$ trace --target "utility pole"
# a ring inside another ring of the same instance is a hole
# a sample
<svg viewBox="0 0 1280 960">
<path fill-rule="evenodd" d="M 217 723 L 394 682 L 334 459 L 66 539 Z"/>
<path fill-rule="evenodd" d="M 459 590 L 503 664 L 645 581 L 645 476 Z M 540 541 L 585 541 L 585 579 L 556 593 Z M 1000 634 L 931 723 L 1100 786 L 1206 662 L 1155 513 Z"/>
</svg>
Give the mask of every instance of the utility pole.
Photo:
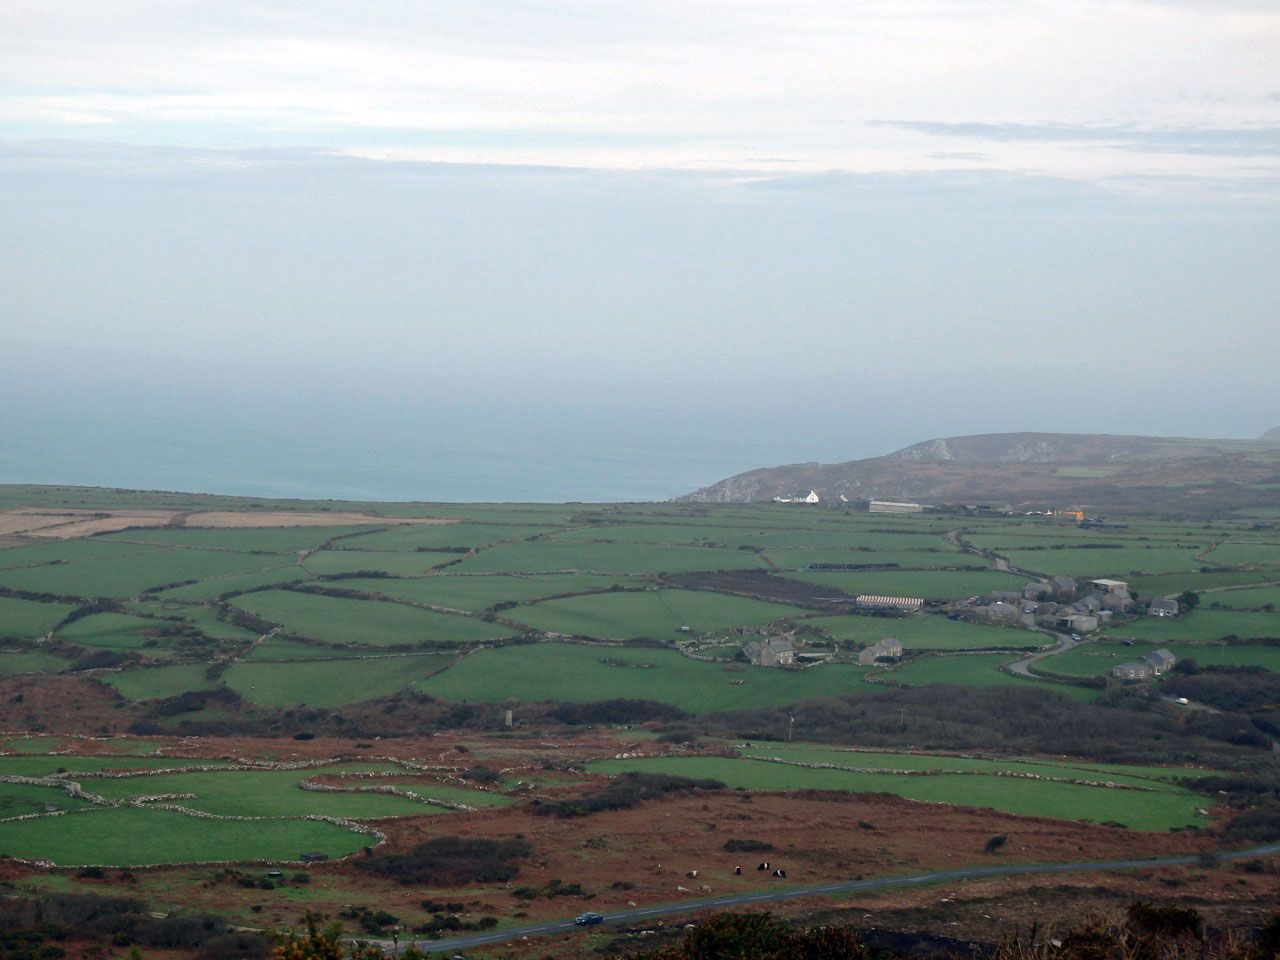
<svg viewBox="0 0 1280 960">
<path fill-rule="evenodd" d="M 900 709 L 900 725 L 905 730 L 905 706 Z"/>
<path fill-rule="evenodd" d="M 788 735 L 787 739 L 790 743 L 792 739 L 792 731 L 795 719 L 794 715 L 790 714 L 788 716 L 789 723 L 788 724 Z"/>
</svg>

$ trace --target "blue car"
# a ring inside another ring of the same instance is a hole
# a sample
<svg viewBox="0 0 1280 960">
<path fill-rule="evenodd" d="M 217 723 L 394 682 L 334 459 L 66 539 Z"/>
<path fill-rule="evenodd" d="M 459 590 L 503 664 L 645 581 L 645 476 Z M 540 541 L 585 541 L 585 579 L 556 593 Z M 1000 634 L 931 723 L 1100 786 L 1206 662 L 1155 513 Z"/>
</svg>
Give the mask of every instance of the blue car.
<svg viewBox="0 0 1280 960">
<path fill-rule="evenodd" d="M 575 918 L 574 923 L 582 926 L 598 924 L 603 921 L 604 916 L 598 913 L 592 912 L 587 912 Z"/>
</svg>

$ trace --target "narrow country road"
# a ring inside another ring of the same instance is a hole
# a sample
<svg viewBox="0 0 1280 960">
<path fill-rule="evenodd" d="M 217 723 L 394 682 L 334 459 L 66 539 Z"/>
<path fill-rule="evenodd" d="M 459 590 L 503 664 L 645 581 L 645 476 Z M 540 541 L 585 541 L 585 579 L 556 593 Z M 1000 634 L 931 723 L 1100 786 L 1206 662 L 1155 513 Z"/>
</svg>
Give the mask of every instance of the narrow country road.
<svg viewBox="0 0 1280 960">
<path fill-rule="evenodd" d="M 1202 862 L 1205 853 L 1144 860 L 1127 860 L 1048 864 L 1006 865 L 960 868 L 899 876 L 830 883 L 817 886 L 694 899 L 672 904 L 630 909 L 607 915 L 603 922 L 613 924 L 644 922 L 662 917 L 705 910 L 757 905 L 775 901 L 941 881 L 953 881 L 987 877 L 1080 872 L 1133 870 L 1192 865 Z M 412 941 L 420 950 L 449 953 L 479 946 L 571 931 L 577 928 L 572 918 L 446 939 Z M 1239 851 L 1208 854 L 1217 862 L 1265 857 L 1280 852 L 1280 842 Z M 395 949 L 392 941 L 366 941 L 391 949 Z"/>
<path fill-rule="evenodd" d="M 1042 659 L 1060 653 L 1074 645 L 1069 635 L 1045 630 L 1057 639 L 1057 643 L 1033 653 L 1024 658 L 1009 665 L 1009 670 L 1019 676 L 1030 679 L 1045 680 L 1045 678 L 1034 675 L 1030 670 L 1031 665 Z"/>
</svg>

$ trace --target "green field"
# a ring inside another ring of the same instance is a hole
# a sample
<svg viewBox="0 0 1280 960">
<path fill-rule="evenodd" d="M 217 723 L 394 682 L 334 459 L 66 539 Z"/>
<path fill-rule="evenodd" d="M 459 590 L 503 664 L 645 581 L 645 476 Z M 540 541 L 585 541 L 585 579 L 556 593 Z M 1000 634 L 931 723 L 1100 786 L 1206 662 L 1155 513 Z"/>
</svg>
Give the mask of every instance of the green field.
<svg viewBox="0 0 1280 960">
<path fill-rule="evenodd" d="M 1201 611 L 1217 606 L 1221 606 L 1236 609 L 1248 609 L 1261 607 L 1270 604 L 1280 609 L 1280 587 L 1260 587 L 1235 590 L 1227 590 L 1204 594 L 1201 598 Z"/>
<path fill-rule="evenodd" d="M 320 820 L 288 819 L 225 820 L 197 818 L 166 810 L 97 808 L 64 815 L 44 816 L 28 820 L 0 822 L 0 855 L 48 860 L 60 865 L 138 866 L 151 864 L 249 860 L 296 860 L 303 851 L 318 851 L 340 858 L 374 842 L 370 836 Z"/>
<path fill-rule="evenodd" d="M 1038 662 L 1037 667 L 1045 672 L 1080 677 L 1095 676 L 1108 672 L 1112 667 L 1121 663 L 1139 660 L 1146 654 L 1158 648 L 1168 648 L 1178 660 L 1193 659 L 1201 666 L 1240 666 L 1253 665 L 1280 672 L 1280 647 L 1256 645 L 1188 644 L 1142 642 L 1127 647 L 1118 642 L 1092 641 L 1077 645 L 1073 649 Z"/>
<path fill-rule="evenodd" d="M 306 568 L 318 575 L 351 574 L 368 571 L 377 571 L 395 575 L 420 575 L 457 557 L 451 554 L 406 552 L 379 552 L 349 549 L 319 551 L 309 555 L 305 561 Z"/>
<path fill-rule="evenodd" d="M 0 775 L 11 776 L 44 777 L 54 774 L 67 773 L 71 774 L 101 771 L 123 771 L 179 768 L 195 766 L 224 766 L 228 761 L 199 758 L 181 758 L 146 756 L 142 757 L 116 756 L 105 757 L 62 754 L 51 755 L 29 754 L 0 756 Z"/>
<path fill-rule="evenodd" d="M 123 696 L 131 700 L 147 700 L 175 696 L 187 691 L 211 689 L 218 686 L 218 681 L 207 678 L 208 666 L 201 664 L 177 664 L 152 667 L 142 667 L 101 674 L 99 678 L 112 686 Z"/>
<path fill-rule="evenodd" d="M 802 743 L 758 743 L 738 749 L 739 755 L 756 758 L 771 757 L 796 763 L 829 764 L 845 768 L 951 772 L 968 771 L 988 773 L 1032 774 L 1048 778 L 1096 781 L 1101 780 L 1150 789 L 1176 789 L 1178 780 L 1215 772 L 1181 767 L 1151 767 L 1078 761 L 1053 761 L 1040 758 L 985 758 L 913 753 L 886 753 L 846 748 L 842 749 Z"/>
<path fill-rule="evenodd" d="M 1008 654 L 967 654 L 951 656 L 930 656 L 907 661 L 887 674 L 887 678 L 910 685 L 922 685 L 934 683 L 978 686 L 1039 684 L 1048 692 L 1056 693 L 1075 699 L 1086 701 L 1095 700 L 1100 691 L 1067 685 L 1052 685 L 1017 677 L 998 668 L 1017 658 Z"/>
<path fill-rule="evenodd" d="M 604 639 L 626 639 L 645 638 L 671 641 L 687 635 L 698 635 L 725 631 L 732 627 L 762 625 L 786 618 L 809 615 L 811 611 L 752 599 L 703 591 L 665 589 L 639 592 L 616 592 L 574 597 L 528 605 L 508 612 L 511 617 L 538 630 Z M 687 633 L 681 633 L 681 626 L 690 627 Z"/>
<path fill-rule="evenodd" d="M 234 600 L 234 605 L 282 626 L 285 631 L 329 643 L 377 647 L 381 646 L 472 643 L 512 636 L 516 631 L 498 624 L 491 624 L 475 618 L 436 612 L 399 603 L 346 599 L 293 591 L 274 590 L 241 595 Z"/>
<path fill-rule="evenodd" d="M 1131 590 L 1136 591 L 1143 597 L 1147 598 L 1180 593 L 1185 590 L 1201 591 L 1224 587 L 1273 582 L 1280 582 L 1280 575 L 1274 569 L 1260 570 L 1218 571 L 1131 577 L 1126 578 Z"/>
<path fill-rule="evenodd" d="M 644 577 L 573 574 L 527 576 L 482 575 L 453 575 L 443 574 L 409 579 L 348 579 L 333 581 L 333 586 L 399 598 L 449 608 L 479 612 L 499 603 L 520 603 L 540 598 L 569 594 L 607 591 L 616 585 L 628 589 L 642 589 L 651 581 Z"/>
<path fill-rule="evenodd" d="M 411 552 L 419 549 L 428 550 L 462 547 L 473 548 L 506 541 L 520 540 L 558 530 L 557 526 L 521 524 L 478 523 L 463 523 L 399 526 L 344 542 L 342 546 L 368 550 Z"/>
<path fill-rule="evenodd" d="M 1026 577 L 992 571 L 879 571 L 870 573 L 815 571 L 789 574 L 792 578 L 839 589 L 851 594 L 866 594 L 911 597 L 918 597 L 928 600 L 962 599 L 972 595 L 980 595 L 996 590 L 1020 590 L 1027 582 Z M 981 563 L 981 558 L 961 556 L 956 562 Z"/>
<path fill-rule="evenodd" d="M 690 546 L 665 546 L 649 544 L 566 543 L 549 541 L 529 542 L 522 541 L 493 547 L 467 558 L 449 570 L 458 573 L 529 573 L 567 571 L 613 574 L 666 573 L 756 568 L 768 566 L 755 552 Z"/>
<path fill-rule="evenodd" d="M 85 646 L 115 649 L 139 649 L 150 642 L 154 646 L 163 643 L 154 636 L 158 630 L 172 625 L 168 622 L 115 613 L 98 613 L 76 620 L 60 629 L 57 634 L 59 638 Z"/>
<path fill-rule="evenodd" d="M 905 649 L 950 650 L 1034 647 L 1044 645 L 1048 639 L 1043 635 L 1020 629 L 985 625 L 961 621 L 953 621 L 941 616 L 919 614 L 896 618 L 855 615 L 816 618 L 805 621 L 806 625 L 818 628 L 834 640 L 866 645 L 888 637 L 897 637 Z"/>
<path fill-rule="evenodd" d="M 261 569 L 277 564 L 280 558 L 224 551 L 175 548 L 153 550 L 124 557 L 104 558 L 0 572 L 0 585 L 19 590 L 86 598 L 103 597 L 133 597 L 148 589 L 188 580 L 198 580 Z"/>
<path fill-rule="evenodd" d="M 1074 548 L 1033 551 L 1023 550 L 1010 550 L 1002 554 L 1013 564 L 1020 568 L 1052 575 L 1082 576 L 1129 575 L 1134 572 L 1149 574 L 1197 571 L 1204 563 L 1194 558 L 1195 548 L 1158 545 L 1147 547 L 1126 546 L 1119 549 L 1094 549 Z"/>
<path fill-rule="evenodd" d="M 852 561 L 858 560 L 865 552 L 877 550 L 953 552 L 956 548 L 934 533 L 898 534 L 859 529 L 853 525 L 834 522 L 827 526 L 780 529 L 770 527 L 722 526 L 703 524 L 646 523 L 625 525 L 601 524 L 568 530 L 548 537 L 551 541 L 582 542 L 650 543 L 675 545 L 712 544 L 733 548 L 748 546 L 755 548 L 790 548 L 850 552 Z"/>
<path fill-rule="evenodd" d="M 40 602 L 6 597 L 0 597 L 0 637 L 29 638 L 41 637 L 45 635 L 76 607 L 65 604 Z"/>
<path fill-rule="evenodd" d="M 1177 617 L 1147 617 L 1128 623 L 1117 624 L 1106 632 L 1111 636 L 1161 643 L 1180 641 L 1199 642 L 1218 641 L 1227 636 L 1235 636 L 1241 639 L 1264 638 L 1280 638 L 1280 613 L 1267 613 L 1231 610 L 1212 610 L 1198 609 Z"/>
<path fill-rule="evenodd" d="M 72 810 L 88 808 L 92 805 L 89 801 L 69 795 L 59 787 L 4 782 L 0 784 L 0 820 L 37 813 L 45 813 L 45 804 L 50 803 L 55 804 L 59 810 Z"/>
<path fill-rule="evenodd" d="M 855 551 L 778 548 L 769 548 L 764 553 L 781 570 L 807 572 L 808 565 L 815 563 L 894 563 L 907 570 L 944 568 L 965 565 L 985 566 L 984 558 L 967 556 L 954 552 L 921 550 L 909 551 L 898 549 L 885 549 L 872 552 L 859 552 Z"/>
<path fill-rule="evenodd" d="M 297 663 L 237 663 L 230 666 L 224 675 L 226 683 L 248 701 L 262 705 L 289 707 L 304 704 L 314 707 L 328 707 L 375 698 L 399 691 L 448 665 L 454 659 L 451 654 L 399 656 Z"/>
<path fill-rule="evenodd" d="M 301 789 L 300 782 L 321 770 L 262 771 L 228 770 L 213 772 L 206 771 L 121 778 L 99 778 L 83 781 L 84 789 L 114 802 L 118 802 L 141 796 L 192 794 L 196 797 L 169 801 L 184 807 L 221 816 L 271 817 L 331 816 L 357 820 L 420 815 L 444 812 L 447 808 L 392 794 L 368 792 L 318 792 Z M 486 806 L 491 801 L 511 802 L 508 797 L 471 790 Z M 372 786 L 377 781 L 360 781 L 363 785 Z"/>
<path fill-rule="evenodd" d="M 825 665 L 797 672 L 761 667 L 726 670 L 724 664 L 691 660 L 671 650 L 556 643 L 538 643 L 486 649 L 464 657 L 448 670 L 414 685 L 418 690 L 450 700 L 496 702 L 505 700 L 587 702 L 619 698 L 647 699 L 672 704 L 694 714 L 790 703 L 798 700 L 874 690 L 859 681 L 866 669 L 853 666 Z M 631 666 L 602 663 L 602 658 Z"/>
<path fill-rule="evenodd" d="M 42 651 L 14 650 L 0 652 L 0 677 L 7 677 L 29 673 L 56 673 L 69 666 L 67 661 Z"/>
<path fill-rule="evenodd" d="M 235 593 L 278 584 L 310 579 L 310 574 L 295 562 L 250 573 L 222 576 L 171 589 L 160 593 L 163 598 L 191 602 L 200 602 L 217 598 L 225 594 Z"/>
<path fill-rule="evenodd" d="M 1210 565 L 1239 565 L 1243 564 L 1270 567 L 1274 568 L 1280 565 L 1280 540 L 1270 540 L 1266 541 L 1237 539 L 1221 545 L 1205 555 L 1204 562 Z M 1280 571 L 1275 571 L 1279 576 Z"/>
<path fill-rule="evenodd" d="M 55 540 L 18 547 L 0 549 L 0 571 L 15 568 L 31 567 L 108 557 L 134 556 L 152 552 L 160 548 L 134 544 L 127 544 L 96 539 L 79 539 Z"/>
<path fill-rule="evenodd" d="M 601 760 L 588 765 L 592 772 L 611 774 L 634 770 L 720 780 L 728 786 L 760 791 L 827 790 L 891 793 L 918 801 L 993 808 L 1017 814 L 1099 822 L 1115 821 L 1140 830 L 1161 830 L 1208 822 L 1195 812 L 1204 800 L 1187 790 L 1161 785 L 1140 791 L 970 773 L 941 773 L 934 775 L 902 775 L 808 768 L 753 759 L 702 756 Z"/>
<path fill-rule="evenodd" d="M 363 537 L 382 528 L 375 526 L 341 526 L 337 527 L 306 527 L 225 529 L 169 528 L 123 531 L 98 538 L 105 541 L 123 540 L 168 546 L 221 549 L 234 551 L 293 555 L 304 550 L 317 549 L 335 537 L 349 538 L 344 543 L 359 543 Z"/>
</svg>

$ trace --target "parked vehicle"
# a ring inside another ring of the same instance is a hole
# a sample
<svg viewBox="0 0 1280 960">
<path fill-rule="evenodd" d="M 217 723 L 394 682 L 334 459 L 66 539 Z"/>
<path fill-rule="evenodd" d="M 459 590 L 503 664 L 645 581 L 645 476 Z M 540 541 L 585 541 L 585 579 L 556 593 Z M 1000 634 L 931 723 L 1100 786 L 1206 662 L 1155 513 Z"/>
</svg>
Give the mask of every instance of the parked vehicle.
<svg viewBox="0 0 1280 960">
<path fill-rule="evenodd" d="M 576 917 L 574 921 L 576 925 L 592 925 L 601 923 L 605 917 L 601 914 L 593 912 L 587 912 Z"/>
</svg>

